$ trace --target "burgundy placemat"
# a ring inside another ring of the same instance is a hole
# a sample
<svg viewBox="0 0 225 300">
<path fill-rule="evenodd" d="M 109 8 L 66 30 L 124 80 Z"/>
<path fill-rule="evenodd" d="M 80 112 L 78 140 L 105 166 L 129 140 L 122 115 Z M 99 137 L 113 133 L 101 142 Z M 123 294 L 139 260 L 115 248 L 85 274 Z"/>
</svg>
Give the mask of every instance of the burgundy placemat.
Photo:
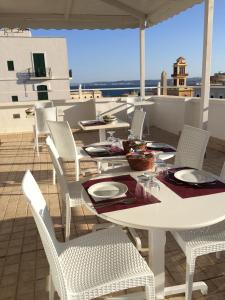
<svg viewBox="0 0 225 300">
<path fill-rule="evenodd" d="M 206 183 L 195 185 L 185 183 L 179 180 L 174 177 L 174 173 L 177 171 L 185 169 L 192 169 L 187 167 L 182 167 L 184 168 L 178 168 L 170 169 L 168 173 L 164 172 L 158 176 L 157 177 L 158 181 L 159 180 L 172 190 L 174 192 L 182 198 L 188 198 L 192 197 L 203 196 L 212 194 L 225 192 L 225 184 L 219 180 L 215 180 L 215 182 L 211 183 Z"/>
<path fill-rule="evenodd" d="M 103 121 L 97 120 L 92 120 L 88 121 L 80 121 L 81 125 L 86 126 L 86 127 L 89 126 L 103 125 L 107 124 Z"/>
<path fill-rule="evenodd" d="M 95 207 L 96 202 L 95 202 L 93 198 L 88 194 L 96 210 L 99 214 L 113 211 L 131 208 L 144 205 L 159 203 L 161 202 L 155 197 L 151 195 L 147 195 L 145 198 L 143 195 L 143 190 L 142 186 L 140 186 L 134 178 L 129 175 L 121 175 L 123 176 L 119 176 L 104 178 L 96 179 L 87 181 L 82 184 L 87 193 L 88 193 L 88 188 L 94 184 L 101 182 L 105 182 L 112 181 L 119 182 L 127 185 L 128 189 L 128 193 L 127 191 L 126 196 L 128 198 L 135 198 L 135 202 L 131 204 L 124 204 L 118 203 L 107 207 L 99 208 Z M 106 200 L 100 202 L 102 203 L 106 203 L 112 200 Z M 119 199 L 119 198 L 116 198 L 115 201 Z M 138 184 L 138 188 L 137 190 L 136 188 Z M 120 198 L 122 199 L 125 197 Z M 137 192 L 138 189 L 138 193 Z"/>
<path fill-rule="evenodd" d="M 106 148 L 106 151 L 98 152 L 90 152 L 86 150 L 89 147 L 83 147 L 83 149 L 89 156 L 93 158 L 98 157 L 105 157 L 120 156 L 124 155 L 125 157 L 125 153 L 124 150 L 118 147 L 110 146 L 112 145 L 107 146 L 103 145 L 105 146 L 100 146 L 99 147 L 103 148 L 102 147 Z M 98 146 L 94 146 L 94 147 L 98 147 Z"/>
</svg>

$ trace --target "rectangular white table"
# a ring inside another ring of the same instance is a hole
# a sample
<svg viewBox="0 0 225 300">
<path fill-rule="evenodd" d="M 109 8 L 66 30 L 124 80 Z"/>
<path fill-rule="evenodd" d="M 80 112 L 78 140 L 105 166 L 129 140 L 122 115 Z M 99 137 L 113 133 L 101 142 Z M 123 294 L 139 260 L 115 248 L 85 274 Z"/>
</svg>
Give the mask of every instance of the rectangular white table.
<svg viewBox="0 0 225 300">
<path fill-rule="evenodd" d="M 125 128 L 129 128 L 130 126 L 131 125 L 127 122 L 117 119 L 117 120 L 111 123 L 102 124 L 102 125 L 85 126 L 82 124 L 80 123 L 83 121 L 79 121 L 78 124 L 81 129 L 85 131 L 88 131 L 99 130 L 99 138 L 100 142 L 102 142 L 106 140 L 106 129 L 112 129 Z"/>
<path fill-rule="evenodd" d="M 165 288 L 165 254 L 166 232 L 171 231 L 186 230 L 195 229 L 212 225 L 217 223 L 225 219 L 225 193 L 219 193 L 210 195 L 186 198 L 184 199 L 179 196 L 160 181 L 158 181 L 160 187 L 160 191 L 154 191 L 153 195 L 158 198 L 161 202 L 155 204 L 145 205 L 133 208 L 103 213 L 98 215 L 92 204 L 88 195 L 84 189 L 83 194 L 85 203 L 90 210 L 101 218 L 119 225 L 139 229 L 143 229 L 148 231 L 149 252 L 149 264 L 155 276 L 156 294 L 158 299 L 165 299 L 165 296 L 181 293 L 185 291 L 185 284 Z M 129 174 L 135 178 L 141 172 L 128 172 L 127 167 L 117 171 L 103 176 L 116 176 Z M 203 282 L 196 282 L 193 286 L 193 290 L 201 289 L 205 293 L 208 286 Z M 145 299 L 140 294 L 131 299 Z M 114 299 L 127 299 L 127 297 L 117 297 Z"/>
</svg>

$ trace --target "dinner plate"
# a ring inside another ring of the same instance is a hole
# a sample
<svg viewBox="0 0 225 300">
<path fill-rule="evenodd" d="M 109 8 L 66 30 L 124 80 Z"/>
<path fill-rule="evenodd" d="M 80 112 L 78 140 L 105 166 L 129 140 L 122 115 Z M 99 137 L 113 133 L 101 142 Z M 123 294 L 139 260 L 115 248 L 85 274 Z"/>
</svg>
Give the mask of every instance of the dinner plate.
<svg viewBox="0 0 225 300">
<path fill-rule="evenodd" d="M 186 170 L 181 170 L 174 173 L 174 177 L 179 180 L 181 181 L 190 183 L 194 184 L 209 183 L 215 181 L 216 179 L 212 176 L 206 172 L 194 169 L 184 169 Z"/>
<path fill-rule="evenodd" d="M 96 153 L 97 152 L 105 152 L 108 150 L 106 148 L 102 147 L 95 147 L 91 146 L 89 147 L 88 147 L 85 149 L 86 151 L 91 153 L 92 152 Z"/>
<path fill-rule="evenodd" d="M 103 182 L 97 183 L 88 188 L 88 193 L 93 197 L 95 201 L 99 201 L 109 199 L 117 198 L 123 196 L 128 190 L 127 186 L 125 184 L 118 182 L 110 181 L 108 182 Z"/>
<path fill-rule="evenodd" d="M 147 143 L 147 147 L 156 148 L 164 148 L 168 147 L 169 149 L 169 145 L 165 143 L 159 143 L 149 142 L 151 143 Z"/>
</svg>

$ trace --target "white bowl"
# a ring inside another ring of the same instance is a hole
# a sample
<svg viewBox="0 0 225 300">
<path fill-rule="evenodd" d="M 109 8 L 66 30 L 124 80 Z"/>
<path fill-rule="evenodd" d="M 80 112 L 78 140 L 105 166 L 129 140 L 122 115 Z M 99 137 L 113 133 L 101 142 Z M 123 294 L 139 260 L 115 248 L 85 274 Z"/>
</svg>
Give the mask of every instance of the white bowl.
<svg viewBox="0 0 225 300">
<path fill-rule="evenodd" d="M 122 196 L 128 191 L 128 187 L 124 184 L 119 182 L 109 181 L 107 182 L 103 182 L 97 183 L 88 188 L 88 193 L 92 196 L 95 201 L 99 201 L 103 200 L 110 199 L 118 198 Z"/>
</svg>

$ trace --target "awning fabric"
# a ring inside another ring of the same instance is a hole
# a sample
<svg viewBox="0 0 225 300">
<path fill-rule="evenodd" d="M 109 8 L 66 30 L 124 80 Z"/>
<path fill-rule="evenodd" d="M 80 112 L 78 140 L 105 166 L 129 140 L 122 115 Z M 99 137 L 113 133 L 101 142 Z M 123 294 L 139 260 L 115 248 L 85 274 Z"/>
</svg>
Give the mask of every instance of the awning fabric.
<svg viewBox="0 0 225 300">
<path fill-rule="evenodd" d="M 0 27 L 16 28 L 14 27 L 24 28 L 67 29 L 110 29 L 137 28 L 141 26 L 149 27 L 159 23 L 191 7 L 196 4 L 200 3 L 204 0 L 0 0 Z"/>
</svg>

